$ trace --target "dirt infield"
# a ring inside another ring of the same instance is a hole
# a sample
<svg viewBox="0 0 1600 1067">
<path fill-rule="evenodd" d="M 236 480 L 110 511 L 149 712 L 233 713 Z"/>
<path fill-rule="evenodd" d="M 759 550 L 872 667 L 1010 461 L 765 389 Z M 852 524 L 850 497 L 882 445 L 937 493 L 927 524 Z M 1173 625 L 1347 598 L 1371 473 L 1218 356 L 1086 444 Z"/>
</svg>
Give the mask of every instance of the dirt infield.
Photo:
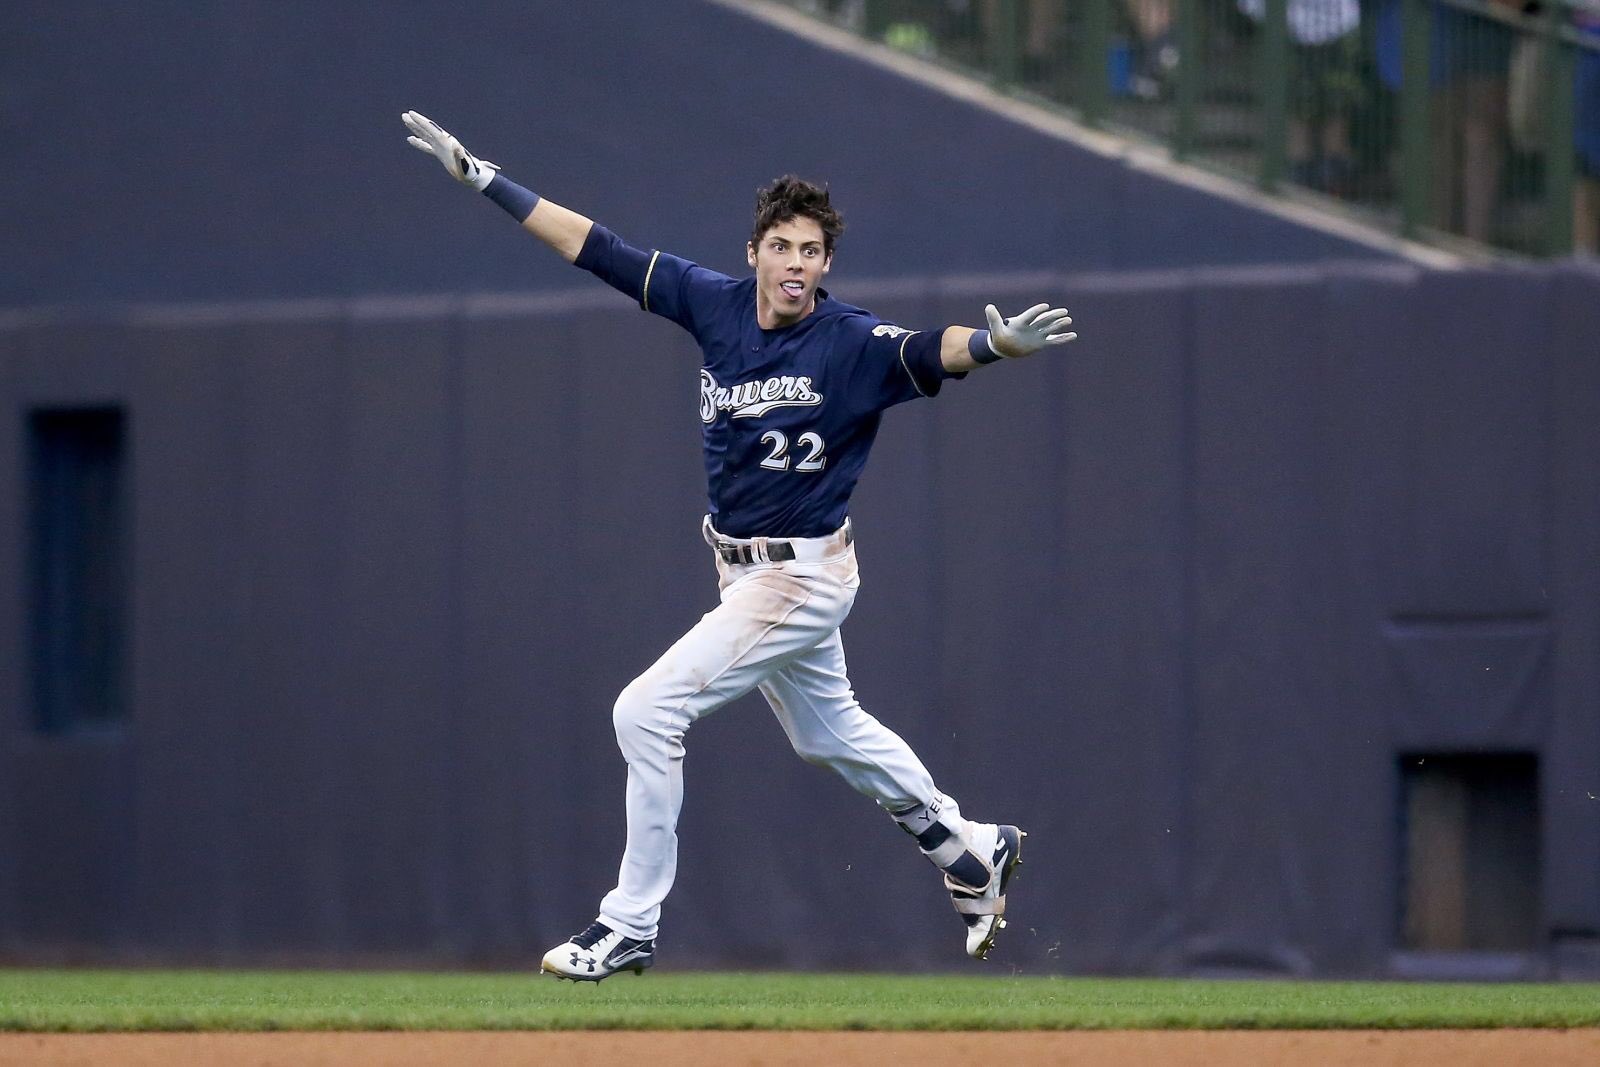
<svg viewBox="0 0 1600 1067">
<path fill-rule="evenodd" d="M 0 1065 L 123 1065 L 159 1067 L 175 1064 L 238 1067 L 367 1067 L 457 1063 L 574 1065 L 647 1061 L 654 1067 L 713 1064 L 810 1065 L 817 1063 L 881 1066 L 892 1062 L 981 1062 L 995 1058 L 1009 1064 L 1174 1064 L 1207 1067 L 1226 1064 L 1361 1065 L 1431 1064 L 1559 1067 L 1600 1064 L 1600 1030 L 1487 1030 L 1479 1031 L 1182 1031 L 886 1033 L 748 1032 L 476 1032 L 117 1034 L 0 1034 Z"/>
</svg>

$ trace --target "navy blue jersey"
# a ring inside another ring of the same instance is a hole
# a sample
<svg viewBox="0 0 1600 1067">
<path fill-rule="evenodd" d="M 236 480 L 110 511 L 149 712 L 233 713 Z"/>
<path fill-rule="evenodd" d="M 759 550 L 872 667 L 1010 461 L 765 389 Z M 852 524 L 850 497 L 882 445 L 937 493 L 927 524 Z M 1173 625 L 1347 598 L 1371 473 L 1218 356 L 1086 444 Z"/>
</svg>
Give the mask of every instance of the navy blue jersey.
<svg viewBox="0 0 1600 1067">
<path fill-rule="evenodd" d="M 764 331 L 756 321 L 755 278 L 738 280 L 661 252 L 646 253 L 627 245 L 605 228 L 595 224 L 576 262 L 652 311 L 685 327 L 701 346 L 700 407 L 710 512 L 716 530 L 732 537 L 813 537 L 828 534 L 844 524 L 851 494 L 865 464 L 884 409 L 909 399 L 937 394 L 947 373 L 940 360 L 941 331 L 909 331 L 817 290 L 815 310 L 794 325 Z"/>
</svg>

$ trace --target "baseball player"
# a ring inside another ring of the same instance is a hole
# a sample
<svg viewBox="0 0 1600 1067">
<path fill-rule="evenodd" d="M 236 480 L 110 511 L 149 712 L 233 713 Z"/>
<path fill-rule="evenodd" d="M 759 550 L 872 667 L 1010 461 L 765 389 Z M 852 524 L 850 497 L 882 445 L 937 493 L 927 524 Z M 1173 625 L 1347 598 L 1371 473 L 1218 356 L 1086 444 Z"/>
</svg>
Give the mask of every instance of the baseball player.
<svg viewBox="0 0 1600 1067">
<path fill-rule="evenodd" d="M 833 298 L 821 285 L 844 225 L 824 189 L 792 176 L 760 190 L 746 257 L 755 277 L 737 280 L 664 252 L 636 250 L 604 227 L 512 182 L 428 118 L 407 111 L 408 143 L 438 159 L 453 178 L 485 194 L 558 254 L 693 334 L 703 353 L 698 395 L 710 505 L 701 527 L 719 573 L 720 602 L 618 696 L 613 715 L 616 738 L 627 763 L 626 843 L 616 887 L 602 899 L 595 922 L 543 956 L 542 969 L 564 979 L 599 981 L 623 969 L 640 973 L 653 964 L 660 908 L 675 878 L 685 732 L 696 720 L 758 688 L 802 759 L 831 768 L 893 816 L 936 866 L 966 927 L 966 952 L 984 959 L 1003 926 L 1007 886 L 1020 860 L 1021 829 L 965 819 L 904 740 L 862 709 L 849 684 L 839 628 L 851 609 L 859 584 L 848 503 L 887 407 L 938 394 L 945 379 L 1073 340 L 1068 312 L 1041 303 L 1007 320 L 987 306 L 988 329 L 907 330 Z"/>
</svg>

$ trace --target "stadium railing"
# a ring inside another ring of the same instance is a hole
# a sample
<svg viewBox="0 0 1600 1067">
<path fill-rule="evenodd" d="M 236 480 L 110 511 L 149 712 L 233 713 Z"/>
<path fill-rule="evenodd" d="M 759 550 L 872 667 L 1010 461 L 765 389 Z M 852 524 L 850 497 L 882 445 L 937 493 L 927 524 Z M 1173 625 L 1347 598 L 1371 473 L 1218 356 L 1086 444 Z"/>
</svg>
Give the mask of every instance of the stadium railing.
<svg viewBox="0 0 1600 1067">
<path fill-rule="evenodd" d="M 888 45 L 987 79 L 1002 91 L 1068 110 L 1087 125 L 1167 143 L 1176 158 L 1254 180 L 1263 190 L 1308 196 L 1380 223 L 1407 237 L 1449 244 L 1463 239 L 1530 256 L 1594 253 L 1600 242 L 1600 0 L 777 0 Z"/>
</svg>

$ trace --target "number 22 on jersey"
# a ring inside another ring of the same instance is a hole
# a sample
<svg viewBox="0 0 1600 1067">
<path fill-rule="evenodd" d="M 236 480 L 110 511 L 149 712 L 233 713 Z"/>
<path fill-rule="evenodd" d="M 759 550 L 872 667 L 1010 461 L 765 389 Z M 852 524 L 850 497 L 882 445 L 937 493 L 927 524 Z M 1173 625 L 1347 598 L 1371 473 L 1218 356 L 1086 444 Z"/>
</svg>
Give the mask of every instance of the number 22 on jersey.
<svg viewBox="0 0 1600 1067">
<path fill-rule="evenodd" d="M 807 450 L 807 454 L 793 465 L 796 471 L 811 472 L 822 470 L 827 462 L 824 454 L 825 444 L 822 438 L 814 432 L 808 431 L 799 435 L 795 442 L 798 448 Z M 775 429 L 764 432 L 760 440 L 771 449 L 768 456 L 759 463 L 762 468 L 781 471 L 790 469 L 791 457 L 788 453 L 789 441 L 785 434 Z"/>
</svg>

